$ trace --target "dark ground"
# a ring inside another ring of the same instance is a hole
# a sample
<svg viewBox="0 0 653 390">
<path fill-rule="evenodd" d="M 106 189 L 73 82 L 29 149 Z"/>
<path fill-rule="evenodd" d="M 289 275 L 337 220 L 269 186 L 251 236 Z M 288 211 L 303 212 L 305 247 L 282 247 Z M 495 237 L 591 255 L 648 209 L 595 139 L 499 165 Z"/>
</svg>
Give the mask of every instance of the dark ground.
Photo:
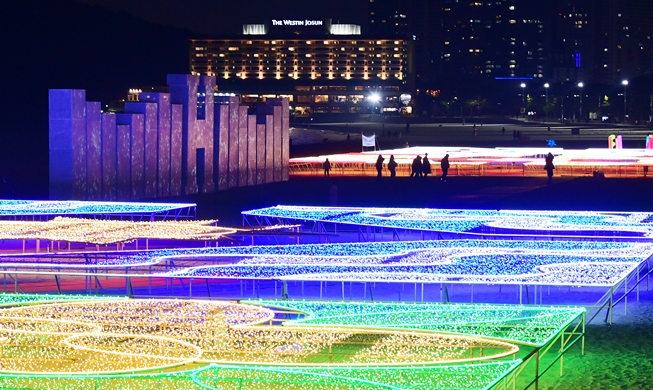
<svg viewBox="0 0 653 390">
<path fill-rule="evenodd" d="M 337 206 L 455 208 L 470 209 L 517 209 L 611 211 L 653 211 L 653 179 L 597 179 L 589 177 L 575 178 L 555 178 L 549 185 L 546 178 L 501 177 L 450 177 L 446 184 L 435 177 L 425 179 L 403 178 L 384 178 L 380 180 L 372 177 L 290 178 L 288 182 L 276 183 L 253 187 L 243 187 L 201 196 L 193 199 L 198 205 L 198 218 L 219 218 L 222 225 L 240 225 L 240 211 L 277 205 L 300 205 L 331 206 L 330 187 L 335 184 L 338 188 Z"/>
</svg>

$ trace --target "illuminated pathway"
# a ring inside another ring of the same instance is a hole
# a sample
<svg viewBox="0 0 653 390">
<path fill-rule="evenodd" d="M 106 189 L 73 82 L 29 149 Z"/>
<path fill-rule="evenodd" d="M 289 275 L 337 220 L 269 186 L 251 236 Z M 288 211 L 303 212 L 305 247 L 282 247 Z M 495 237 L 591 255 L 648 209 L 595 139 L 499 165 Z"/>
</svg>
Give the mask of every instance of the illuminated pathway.
<svg viewBox="0 0 653 390">
<path fill-rule="evenodd" d="M 457 147 L 415 147 L 381 151 L 296 158 L 289 159 L 290 175 L 301 176 L 318 176 L 323 174 L 322 164 L 328 157 L 332 168 L 330 172 L 331 176 L 376 176 L 375 163 L 378 155 L 383 155 L 387 162 L 390 155 L 394 155 L 397 165 L 397 176 L 410 176 L 412 160 L 418 155 L 422 157 L 428 153 L 434 175 L 441 174 L 440 160 L 446 153 L 450 155 L 449 176 L 534 176 L 547 177 L 544 168 L 544 157 L 550 152 L 555 155 L 555 176 L 592 176 L 594 171 L 602 171 L 606 177 L 648 177 L 648 167 L 653 166 L 653 149 L 607 149 L 607 138 L 605 149 L 572 150 L 557 148 L 481 148 Z M 389 172 L 385 168 L 383 174 L 389 176 Z"/>
<path fill-rule="evenodd" d="M 312 388 L 333 389 L 349 386 L 366 389 L 416 389 L 433 388 L 464 389 L 491 389 L 518 383 L 526 385 L 532 383 L 559 360 L 562 371 L 562 355 L 577 342 L 584 340 L 585 312 L 582 308 L 558 308 L 531 306 L 299 301 L 257 301 L 229 302 L 155 299 L 137 300 L 121 297 L 51 296 L 0 294 L 0 326 L 0 340 L 3 350 L 0 383 L 1 388 L 84 389 L 105 387 L 151 389 L 169 386 L 180 389 L 200 389 L 247 388 L 285 389 L 312 383 Z M 547 354 L 553 356 L 545 362 L 541 359 Z"/>
</svg>

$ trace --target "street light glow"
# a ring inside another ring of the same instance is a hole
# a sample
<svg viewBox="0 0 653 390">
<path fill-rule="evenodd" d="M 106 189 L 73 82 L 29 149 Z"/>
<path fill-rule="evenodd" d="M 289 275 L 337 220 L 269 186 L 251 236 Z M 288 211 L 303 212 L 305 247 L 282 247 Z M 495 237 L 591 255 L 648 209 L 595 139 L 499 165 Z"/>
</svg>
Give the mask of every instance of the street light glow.
<svg viewBox="0 0 653 390">
<path fill-rule="evenodd" d="M 545 83 L 544 86 L 545 88 L 549 88 L 550 87 L 549 83 Z"/>
<path fill-rule="evenodd" d="M 375 103 L 378 103 L 381 99 L 380 95 L 377 93 L 373 93 L 369 96 L 369 100 Z"/>
<path fill-rule="evenodd" d="M 584 86 L 583 82 L 579 82 L 578 85 L 578 87 L 582 88 Z"/>
<path fill-rule="evenodd" d="M 624 86 L 628 85 L 629 84 L 628 80 L 623 80 L 622 83 Z"/>
</svg>

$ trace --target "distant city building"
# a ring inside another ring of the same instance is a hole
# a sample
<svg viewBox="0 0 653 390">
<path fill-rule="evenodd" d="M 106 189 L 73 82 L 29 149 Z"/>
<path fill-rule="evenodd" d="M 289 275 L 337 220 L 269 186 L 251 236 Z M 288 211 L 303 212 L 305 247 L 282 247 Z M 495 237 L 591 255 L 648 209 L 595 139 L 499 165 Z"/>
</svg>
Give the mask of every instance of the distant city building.
<svg viewBox="0 0 653 390">
<path fill-rule="evenodd" d="M 620 84 L 624 79 L 633 78 L 653 71 L 652 66 L 653 43 L 652 38 L 653 30 L 650 20 L 653 10 L 653 2 L 646 0 L 619 1 L 613 0 L 598 2 L 591 0 L 558 1 L 554 13 L 554 31 L 552 39 L 554 51 L 553 62 L 553 81 L 583 81 L 596 84 Z"/>
<path fill-rule="evenodd" d="M 245 103 L 255 103 L 271 97 L 284 97 L 289 98 L 294 116 L 306 116 L 316 114 L 326 114 L 400 112 L 404 106 L 398 97 L 413 90 L 411 66 L 412 42 L 401 37 L 374 35 L 361 35 L 361 26 L 348 24 L 334 24 L 329 20 L 310 20 L 272 19 L 267 24 L 244 25 L 242 35 L 217 39 L 192 39 L 190 47 L 190 69 L 192 74 L 215 76 L 220 92 L 239 94 Z"/>
<path fill-rule="evenodd" d="M 443 0 L 441 14 L 442 25 L 441 58 L 442 63 L 441 74 L 445 75 L 469 77 L 486 76 L 490 78 L 544 78 L 548 54 L 547 36 L 550 26 L 546 26 L 544 17 L 549 14 L 547 2 L 539 2 L 537 6 L 532 1 L 506 1 L 460 2 L 452 0 Z"/>
</svg>

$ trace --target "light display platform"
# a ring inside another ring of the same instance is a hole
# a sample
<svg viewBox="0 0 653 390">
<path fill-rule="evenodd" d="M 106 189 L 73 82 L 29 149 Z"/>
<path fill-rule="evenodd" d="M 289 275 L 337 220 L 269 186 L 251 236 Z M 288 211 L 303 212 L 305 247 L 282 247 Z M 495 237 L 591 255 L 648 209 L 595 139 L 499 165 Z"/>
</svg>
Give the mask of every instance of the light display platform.
<svg viewBox="0 0 653 390">
<path fill-rule="evenodd" d="M 324 229 L 331 224 L 376 227 L 387 229 L 404 229 L 461 234 L 506 235 L 538 235 L 585 236 L 618 238 L 653 239 L 653 213 L 637 212 L 598 212 L 564 211 L 512 210 L 472 210 L 450 209 L 320 207 L 279 205 L 279 206 L 241 212 L 245 218 L 268 219 L 283 221 L 306 221 L 320 223 Z"/>
<path fill-rule="evenodd" d="M 26 200 L 0 200 L 0 218 L 7 219 L 44 218 L 48 219 L 57 216 L 69 216 L 102 217 L 106 218 L 114 217 L 146 218 L 148 220 L 174 218 L 195 218 L 196 204 L 178 203 L 154 203 L 120 202 L 71 201 L 62 201 L 46 200 L 42 201 Z"/>
<path fill-rule="evenodd" d="M 323 176 L 323 163 L 327 157 L 331 163 L 331 176 L 376 176 L 375 162 L 379 155 L 385 157 L 387 162 L 390 155 L 394 156 L 398 165 L 396 171 L 397 176 L 410 176 L 412 161 L 418 155 L 423 158 L 427 152 L 434 175 L 441 174 L 440 159 L 448 153 L 450 165 L 448 175 L 453 176 L 515 176 L 546 177 L 544 157 L 549 153 L 554 154 L 555 176 L 592 176 L 594 172 L 600 171 L 607 177 L 648 177 L 648 166 L 653 166 L 653 152 L 649 149 L 587 149 L 537 148 L 484 148 L 462 147 L 418 147 L 413 147 L 370 152 L 340 154 L 293 158 L 289 162 L 290 174 L 294 176 Z M 389 171 L 383 169 L 383 176 L 389 176 Z"/>
<path fill-rule="evenodd" d="M 212 254 L 228 256 L 230 264 L 198 266 L 170 271 L 167 275 L 199 278 L 272 279 L 302 281 L 441 283 L 462 283 L 537 284 L 553 286 L 582 286 L 611 287 L 618 283 L 649 259 L 653 252 L 653 244 L 618 242 L 532 241 L 474 240 L 440 240 L 434 241 L 387 242 L 300 245 L 292 246 L 264 246 L 221 251 L 217 247 Z"/>
<path fill-rule="evenodd" d="M 72 296 L 59 298 L 28 296 L 21 303 L 20 294 L 0 294 L 0 302 L 11 302 L 13 306 L 0 309 L 0 341 L 3 351 L 0 384 L 2 388 L 80 389 L 85 388 L 160 388 L 165 385 L 181 389 L 268 388 L 277 389 L 300 388 L 310 382 L 317 389 L 336 389 L 344 386 L 374 389 L 416 389 L 420 388 L 489 389 L 515 382 L 516 367 L 532 363 L 554 343 L 563 347 L 553 362 L 584 336 L 585 309 L 487 305 L 456 305 L 359 302 L 279 301 L 220 302 L 216 301 L 104 298 Z M 541 369 L 533 374 L 534 381 L 541 373 Z"/>
<path fill-rule="evenodd" d="M 238 247 L 215 247 L 142 251 L 0 256 L 0 262 L 5 274 L 18 276 L 22 274 L 49 275 L 78 273 L 87 276 L 96 276 L 99 271 L 105 277 L 118 277 L 133 276 L 159 278 L 216 279 L 359 282 L 439 283 L 569 286 L 613 287 L 647 264 L 653 252 L 653 244 L 629 242 L 567 241 L 445 240 L 429 241 L 384 242 Z"/>
<path fill-rule="evenodd" d="M 41 240 L 55 242 L 68 242 L 101 245 L 130 242 L 140 239 L 177 240 L 209 240 L 214 241 L 226 235 L 236 233 L 238 229 L 216 226 L 217 221 L 213 220 L 203 221 L 188 220 L 178 221 L 129 221 L 57 217 L 47 221 L 0 221 L 0 240 Z"/>
</svg>

